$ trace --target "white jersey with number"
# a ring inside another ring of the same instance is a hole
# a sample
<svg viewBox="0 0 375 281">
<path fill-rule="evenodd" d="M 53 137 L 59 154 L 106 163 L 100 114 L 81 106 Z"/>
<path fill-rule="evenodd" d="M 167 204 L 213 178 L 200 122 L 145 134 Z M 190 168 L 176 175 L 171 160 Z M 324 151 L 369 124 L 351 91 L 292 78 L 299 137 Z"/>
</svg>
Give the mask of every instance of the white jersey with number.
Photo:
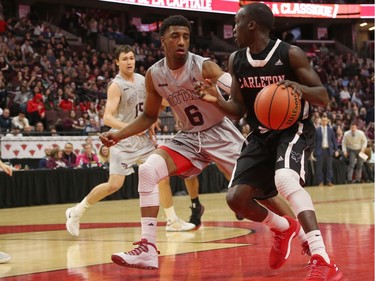
<svg viewBox="0 0 375 281">
<path fill-rule="evenodd" d="M 143 108 L 146 96 L 145 85 L 145 77 L 135 72 L 134 77 L 134 82 L 128 81 L 121 77 L 118 73 L 115 78 L 111 81 L 109 85 L 113 83 L 117 84 L 121 91 L 121 98 L 115 116 L 116 119 L 125 123 L 129 123 L 139 115 L 143 112 Z"/>
<path fill-rule="evenodd" d="M 187 132 L 197 132 L 205 130 L 212 127 L 222 121 L 225 115 L 215 106 L 213 104 L 203 101 L 194 94 L 194 82 L 200 81 L 204 81 L 202 73 L 203 62 L 208 59 L 189 52 L 187 61 L 183 67 L 176 71 L 171 71 L 168 67 L 165 58 L 162 59 L 156 63 L 151 67 L 151 74 L 154 86 L 159 95 L 168 101 L 168 103 L 182 125 L 182 131 Z"/>
<path fill-rule="evenodd" d="M 143 135 L 135 135 L 120 141 L 114 146 L 110 147 L 110 174 L 128 175 L 134 172 L 133 165 L 137 165 L 144 162 L 153 151 L 154 151 L 155 147 L 153 143 L 147 135 Z M 120 101 L 115 114 L 115 118 L 125 123 L 130 123 L 143 112 L 143 108 L 146 96 L 145 85 L 145 77 L 136 73 L 134 75 L 134 82 L 126 80 L 118 74 L 109 84 L 115 83 L 119 86 L 121 93 Z M 114 128 L 110 130 L 116 131 Z"/>
</svg>

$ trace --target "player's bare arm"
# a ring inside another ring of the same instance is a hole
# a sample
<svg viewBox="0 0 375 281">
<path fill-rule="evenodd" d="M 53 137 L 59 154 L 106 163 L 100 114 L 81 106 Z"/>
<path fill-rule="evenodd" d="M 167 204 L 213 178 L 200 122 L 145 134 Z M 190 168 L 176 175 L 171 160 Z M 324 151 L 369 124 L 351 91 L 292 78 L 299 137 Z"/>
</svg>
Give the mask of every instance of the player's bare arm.
<svg viewBox="0 0 375 281">
<path fill-rule="evenodd" d="M 127 125 L 126 123 L 120 121 L 115 117 L 117 109 L 121 99 L 121 91 L 119 87 L 116 83 L 112 83 L 109 87 L 107 91 L 107 100 L 105 108 L 104 117 L 103 119 L 105 124 L 106 125 L 112 128 L 116 129 L 120 129 Z"/>
<path fill-rule="evenodd" d="M 230 96 L 231 98 L 227 101 L 224 99 L 219 99 L 218 102 L 219 105 L 226 114 L 227 115 L 233 117 L 240 118 L 245 114 L 246 110 L 245 103 L 244 103 L 242 95 L 240 91 L 240 87 L 239 83 L 234 74 L 233 69 L 233 60 L 236 53 L 237 52 L 235 52 L 230 55 L 228 63 L 229 72 L 231 76 L 232 80 L 230 91 Z"/>
<path fill-rule="evenodd" d="M 194 85 L 195 92 L 199 97 L 205 101 L 212 103 L 217 103 L 218 96 L 222 95 L 217 87 L 218 80 L 224 73 L 220 67 L 215 63 L 207 59 L 203 64 L 202 71 L 202 75 L 205 80 L 196 82 Z"/>
<path fill-rule="evenodd" d="M 286 87 L 291 86 L 295 91 L 299 92 L 302 97 L 307 101 L 312 104 L 326 106 L 329 101 L 329 97 L 327 92 L 325 88 L 322 84 L 318 75 L 313 69 L 310 64 L 303 50 L 296 46 L 292 46 L 289 50 L 289 60 L 291 65 L 294 70 L 297 77 L 298 77 L 299 83 L 292 81 L 282 81 L 281 83 L 285 85 Z"/>
</svg>

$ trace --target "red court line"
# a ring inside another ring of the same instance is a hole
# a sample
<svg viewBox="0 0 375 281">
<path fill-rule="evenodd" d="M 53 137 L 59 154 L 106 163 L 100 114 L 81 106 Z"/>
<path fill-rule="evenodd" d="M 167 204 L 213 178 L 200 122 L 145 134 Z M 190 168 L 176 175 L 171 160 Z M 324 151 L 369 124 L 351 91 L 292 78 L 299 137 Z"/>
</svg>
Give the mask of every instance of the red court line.
<svg viewBox="0 0 375 281">
<path fill-rule="evenodd" d="M 157 280 L 166 281 L 247 281 L 251 280 L 258 281 L 302 281 L 305 275 L 304 271 L 308 258 L 300 255 L 300 247 L 297 241 L 293 241 L 293 250 L 287 263 L 280 270 L 271 270 L 268 266 L 268 255 L 272 241 L 270 231 L 265 227 L 257 223 L 237 222 L 208 222 L 203 225 L 232 227 L 237 225 L 248 226 L 256 230 L 256 235 L 247 235 L 218 241 L 213 243 L 219 243 L 223 242 L 237 244 L 245 244 L 245 246 L 225 249 L 211 250 L 160 257 L 160 270 L 150 271 L 122 267 L 109 263 L 92 266 L 15 276 L 1 279 L 5 281 L 42 281 L 46 280 L 73 281 L 104 281 L 109 280 L 113 281 L 132 280 L 153 281 Z M 335 261 L 344 273 L 346 280 L 374 280 L 374 225 L 328 224 L 321 224 L 321 230 L 326 240 L 326 244 Z M 111 225 L 114 227 L 132 225 L 125 223 L 117 224 L 99 224 L 104 227 Z"/>
</svg>

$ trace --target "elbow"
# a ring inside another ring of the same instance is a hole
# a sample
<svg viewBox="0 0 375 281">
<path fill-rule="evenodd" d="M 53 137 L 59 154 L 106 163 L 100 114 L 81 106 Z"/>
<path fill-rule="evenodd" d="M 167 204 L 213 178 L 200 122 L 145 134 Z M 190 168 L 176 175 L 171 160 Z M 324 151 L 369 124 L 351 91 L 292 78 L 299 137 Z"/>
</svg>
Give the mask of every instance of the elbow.
<svg viewBox="0 0 375 281">
<path fill-rule="evenodd" d="M 327 98 L 322 99 L 321 104 L 321 105 L 325 107 L 328 106 L 329 102 L 328 96 Z"/>
<path fill-rule="evenodd" d="M 111 127 L 110 122 L 110 118 L 108 116 L 104 115 L 103 117 L 103 121 L 105 125 Z"/>
<path fill-rule="evenodd" d="M 329 97 L 328 92 L 324 89 L 326 88 L 323 88 L 324 90 L 320 96 L 319 103 L 318 101 L 319 105 L 326 107 L 329 103 Z"/>
</svg>

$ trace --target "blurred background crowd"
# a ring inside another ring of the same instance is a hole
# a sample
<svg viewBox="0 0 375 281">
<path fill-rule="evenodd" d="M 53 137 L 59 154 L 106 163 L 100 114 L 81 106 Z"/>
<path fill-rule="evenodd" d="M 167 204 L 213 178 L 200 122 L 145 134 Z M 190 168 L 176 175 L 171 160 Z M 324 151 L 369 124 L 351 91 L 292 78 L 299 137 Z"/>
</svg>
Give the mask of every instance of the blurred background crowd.
<svg viewBox="0 0 375 281">
<path fill-rule="evenodd" d="M 0 120 L 1 136 L 37 136 L 95 135 L 108 129 L 103 122 L 103 114 L 106 101 L 106 85 L 118 73 L 112 53 L 99 50 L 97 44 L 99 35 L 115 41 L 118 44 L 130 44 L 136 49 L 136 71 L 144 75 L 151 65 L 163 57 L 157 32 L 138 31 L 134 25 L 129 25 L 121 31 L 119 18 L 104 10 L 99 14 L 93 9 L 67 8 L 58 25 L 50 25 L 38 14 L 30 13 L 22 17 L 12 17 L 0 16 Z M 353 123 L 364 133 L 368 141 L 366 151 L 370 170 L 362 181 L 373 181 L 374 141 L 374 69 L 373 58 L 356 52 L 343 52 L 322 42 L 301 46 L 308 54 L 310 62 L 328 91 L 331 103 L 326 107 L 313 107 L 313 121 L 317 128 L 321 125 L 321 117 L 327 117 L 329 125 L 333 130 L 339 151 L 337 159 L 346 158 L 343 154 L 342 141 L 345 131 L 349 131 Z M 230 52 L 221 52 L 208 48 L 204 41 L 193 36 L 191 51 L 214 60 L 226 71 Z M 173 134 L 180 129 L 168 108 L 160 116 L 160 134 Z M 251 128 L 241 119 L 236 125 L 246 136 Z M 79 46 L 67 39 L 67 31 L 79 38 Z M 57 160 L 63 149 L 52 153 Z M 54 163 L 49 166 L 55 168 L 60 164 Z"/>
</svg>

